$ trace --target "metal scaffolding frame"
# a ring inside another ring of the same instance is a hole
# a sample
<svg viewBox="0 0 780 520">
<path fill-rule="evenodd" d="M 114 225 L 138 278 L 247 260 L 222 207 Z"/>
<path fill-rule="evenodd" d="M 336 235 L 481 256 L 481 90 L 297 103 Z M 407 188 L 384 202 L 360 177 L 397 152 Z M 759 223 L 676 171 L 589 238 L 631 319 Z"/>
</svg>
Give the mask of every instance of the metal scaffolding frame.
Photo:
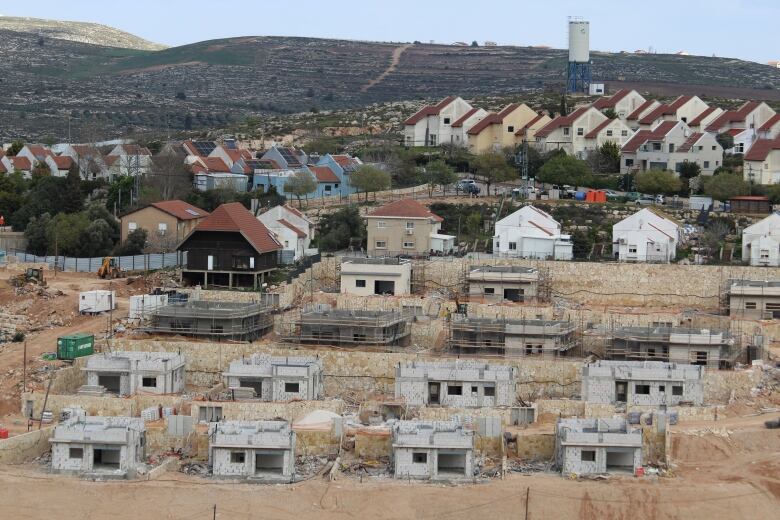
<svg viewBox="0 0 780 520">
<path fill-rule="evenodd" d="M 149 324 L 141 328 L 142 332 L 153 333 L 176 334 L 188 336 L 200 336 L 219 339 L 250 340 L 263 336 L 272 329 L 274 307 L 266 303 L 248 303 L 194 300 L 186 302 L 168 305 L 152 311 L 150 315 Z"/>
</svg>

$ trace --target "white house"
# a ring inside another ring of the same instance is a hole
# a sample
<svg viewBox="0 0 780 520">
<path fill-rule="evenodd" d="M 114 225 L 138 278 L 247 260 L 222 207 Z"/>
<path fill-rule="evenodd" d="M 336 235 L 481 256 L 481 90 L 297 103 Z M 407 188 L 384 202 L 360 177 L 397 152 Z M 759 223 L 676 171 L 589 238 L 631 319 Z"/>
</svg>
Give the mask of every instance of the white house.
<svg viewBox="0 0 780 520">
<path fill-rule="evenodd" d="M 762 139 L 774 139 L 780 136 L 780 114 L 776 114 L 767 121 L 759 128 L 758 133 L 758 137 Z"/>
<path fill-rule="evenodd" d="M 610 110 L 614 111 L 619 119 L 624 120 L 631 114 L 646 103 L 646 99 L 634 90 L 625 89 L 621 89 L 611 96 L 605 96 L 595 101 L 592 106 L 597 109 L 603 112 Z"/>
<path fill-rule="evenodd" d="M 410 146 L 438 146 L 444 144 L 451 144 L 453 134 L 451 126 L 474 108 L 460 97 L 449 96 L 435 105 L 425 106 L 405 121 L 404 125 L 405 145 Z"/>
<path fill-rule="evenodd" d="M 150 172 L 152 164 L 152 155 L 148 148 L 137 145 L 138 144 L 123 143 L 115 146 L 107 155 L 106 162 L 112 162 L 111 166 L 119 176 L 143 176 Z"/>
<path fill-rule="evenodd" d="M 589 151 L 593 150 L 596 146 L 610 140 L 620 146 L 626 143 L 631 137 L 632 133 L 629 127 L 619 119 L 611 120 L 595 107 L 580 107 L 567 116 L 560 116 L 554 119 L 535 133 L 536 145 L 541 154 L 561 149 L 568 154 L 584 159 Z"/>
<path fill-rule="evenodd" d="M 573 246 L 570 235 L 561 234 L 561 225 L 549 214 L 531 205 L 527 205 L 496 223 L 493 241 L 493 253 L 502 256 L 526 258 L 569 260 L 573 259 Z"/>
<path fill-rule="evenodd" d="M 676 257 L 676 248 L 679 241 L 680 231 L 678 224 L 646 208 L 624 219 L 613 226 L 613 254 L 617 260 L 628 262 L 655 262 L 668 263 Z"/>
<path fill-rule="evenodd" d="M 696 132 L 704 132 L 709 125 L 723 114 L 724 110 L 718 107 L 710 106 L 687 123 L 692 130 Z"/>
<path fill-rule="evenodd" d="M 257 217 L 270 231 L 276 235 L 277 239 L 283 246 L 283 250 L 293 252 L 295 262 L 304 257 L 309 249 L 311 241 L 314 236 L 314 223 L 298 210 L 288 205 L 281 205 L 271 208 Z"/>
<path fill-rule="evenodd" d="M 780 266 L 780 213 L 775 212 L 755 224 L 744 229 L 742 236 L 742 257 L 743 261 L 749 261 L 750 265 L 757 266 L 767 266 L 776 267 Z"/>
<path fill-rule="evenodd" d="M 744 156 L 743 173 L 744 180 L 750 183 L 766 185 L 780 183 L 780 136 L 773 139 L 760 139 L 754 142 L 753 144 Z"/>
<path fill-rule="evenodd" d="M 694 120 L 709 108 L 709 105 L 696 96 L 689 96 L 680 96 L 672 102 L 668 104 L 660 104 L 640 117 L 636 122 L 640 128 L 647 129 L 653 128 L 663 121 L 681 121 L 687 123 Z"/>
</svg>

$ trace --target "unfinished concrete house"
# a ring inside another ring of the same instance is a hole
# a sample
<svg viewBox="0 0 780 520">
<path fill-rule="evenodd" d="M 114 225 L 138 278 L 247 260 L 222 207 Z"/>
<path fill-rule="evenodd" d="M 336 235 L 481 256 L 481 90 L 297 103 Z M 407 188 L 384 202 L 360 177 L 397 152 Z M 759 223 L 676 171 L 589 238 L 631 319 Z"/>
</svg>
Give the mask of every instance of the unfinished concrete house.
<svg viewBox="0 0 780 520">
<path fill-rule="evenodd" d="M 473 266 L 467 275 L 468 287 L 468 294 L 471 299 L 483 299 L 487 301 L 538 302 L 539 273 L 537 269 L 517 266 Z"/>
<path fill-rule="evenodd" d="M 560 419 L 556 426 L 555 451 L 556 463 L 563 475 L 581 475 L 626 472 L 633 474 L 642 463 L 642 431 L 631 427 L 625 419 L 616 417 L 604 419 Z"/>
<path fill-rule="evenodd" d="M 622 327 L 614 330 L 607 342 L 607 358 L 614 360 L 650 360 L 706 366 L 716 368 L 726 368 L 732 366 L 740 350 L 728 330 L 722 330 L 659 326 L 648 326 L 646 327 Z"/>
<path fill-rule="evenodd" d="M 393 465 L 395 478 L 442 480 L 449 480 L 473 478 L 474 472 L 474 432 L 464 429 L 463 425 L 456 421 L 438 422 L 399 421 L 392 425 Z"/>
<path fill-rule="evenodd" d="M 323 397 L 323 389 L 322 360 L 316 357 L 276 357 L 260 354 L 254 354 L 250 357 L 242 358 L 231 362 L 228 371 L 223 373 L 223 381 L 234 399 L 257 399 L 265 401 L 315 400 Z"/>
<path fill-rule="evenodd" d="M 411 293 L 411 261 L 407 259 L 395 258 L 344 258 L 340 265 L 340 293 L 353 294 L 362 296 L 379 295 L 406 295 Z"/>
<path fill-rule="evenodd" d="M 704 374 L 704 367 L 686 364 L 669 363 L 657 361 L 608 361 L 600 360 L 583 367 L 581 398 L 589 403 L 606 404 L 622 404 L 644 406 L 676 406 L 681 404 L 702 405 L 704 398 L 703 378 Z"/>
<path fill-rule="evenodd" d="M 411 332 L 411 317 L 397 310 L 363 310 L 331 309 L 327 305 L 306 306 L 299 314 L 293 315 L 282 321 L 277 331 L 280 337 L 287 342 L 345 346 L 364 345 L 384 347 L 404 347 L 409 344 Z"/>
<path fill-rule="evenodd" d="M 209 423 L 209 464 L 215 477 L 224 478 L 246 479 L 251 481 L 290 482 L 294 477 L 296 436 L 289 423 L 284 421 L 257 421 L 247 422 L 230 421 Z"/>
<path fill-rule="evenodd" d="M 502 365 L 493 365 L 467 360 L 454 360 L 452 361 L 413 361 L 399 364 L 396 368 L 395 389 L 395 398 L 404 400 L 407 405 L 418 406 L 437 405 L 451 407 L 479 407 L 510 406 L 515 403 L 517 371 L 514 367 Z"/>
<path fill-rule="evenodd" d="M 186 302 L 168 305 L 153 311 L 149 325 L 142 330 L 151 333 L 175 334 L 189 336 L 207 337 L 215 340 L 224 339 L 248 341 L 261 337 L 273 329 L 273 307 L 267 303 L 250 303 L 190 300 Z"/>
<path fill-rule="evenodd" d="M 550 358 L 567 356 L 577 345 L 575 334 L 576 328 L 574 323 L 566 321 L 527 319 L 517 320 L 507 320 L 499 318 L 474 318 L 461 315 L 453 315 L 450 324 L 449 347 L 451 351 L 458 354 L 483 355 L 498 355 L 512 357 L 536 356 Z"/>
<path fill-rule="evenodd" d="M 126 352 L 109 352 L 90 356 L 82 369 L 86 376 L 86 384 L 79 389 L 79 394 L 92 395 L 112 394 L 122 396 L 128 396 L 142 393 L 163 395 L 181 393 L 185 387 L 185 361 L 182 355 L 169 352 L 143 352 L 130 351 Z"/>
<path fill-rule="evenodd" d="M 759 320 L 780 318 L 780 280 L 736 280 L 729 280 L 727 293 L 725 297 L 729 316 L 733 318 Z"/>
<path fill-rule="evenodd" d="M 145 427 L 143 419 L 127 417 L 94 417 L 76 416 L 58 424 L 50 440 L 52 451 L 52 473 L 71 473 L 93 478 L 134 478 L 138 468 L 145 461 Z"/>
</svg>

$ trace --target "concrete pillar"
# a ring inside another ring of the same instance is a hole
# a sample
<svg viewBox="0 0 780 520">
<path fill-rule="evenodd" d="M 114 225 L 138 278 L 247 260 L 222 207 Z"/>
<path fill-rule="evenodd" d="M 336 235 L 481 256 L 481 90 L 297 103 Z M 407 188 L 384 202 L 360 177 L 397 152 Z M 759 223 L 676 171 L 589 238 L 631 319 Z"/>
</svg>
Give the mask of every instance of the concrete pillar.
<svg viewBox="0 0 780 520">
<path fill-rule="evenodd" d="M 258 287 L 258 278 L 257 273 L 254 273 L 253 276 L 253 288 L 256 290 Z"/>
<path fill-rule="evenodd" d="M 231 271 L 229 274 L 229 288 L 233 288 L 233 274 Z"/>
<path fill-rule="evenodd" d="M 203 288 L 206 289 L 208 288 L 208 272 L 204 272 Z"/>
</svg>

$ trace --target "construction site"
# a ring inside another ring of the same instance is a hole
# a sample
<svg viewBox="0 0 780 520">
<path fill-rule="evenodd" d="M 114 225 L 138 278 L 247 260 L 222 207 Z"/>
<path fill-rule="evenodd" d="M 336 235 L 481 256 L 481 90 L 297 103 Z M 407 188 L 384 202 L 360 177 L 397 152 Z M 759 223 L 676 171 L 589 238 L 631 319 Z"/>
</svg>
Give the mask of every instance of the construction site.
<svg viewBox="0 0 780 520">
<path fill-rule="evenodd" d="M 780 438 L 771 424 L 780 417 L 779 321 L 769 315 L 730 314 L 723 301 L 731 280 L 780 280 L 780 270 L 699 266 L 592 264 L 530 260 L 418 259 L 409 264 L 360 262 L 348 265 L 347 276 L 362 280 L 359 266 L 411 266 L 409 294 L 361 295 L 340 290 L 341 258 L 323 258 L 290 282 L 268 287 L 265 293 L 180 287 L 175 270 L 102 281 L 86 273 L 52 272 L 42 265 L 47 284 L 10 282 L 30 266 L 10 263 L 0 270 L 0 324 L 4 334 L 0 349 L 0 515 L 15 518 L 23 502 L 54 503 L 78 517 L 195 517 L 248 518 L 262 513 L 274 518 L 341 518 L 352 513 L 380 519 L 470 517 L 480 512 L 510 519 L 527 509 L 529 518 L 679 517 L 690 518 L 773 517 L 780 494 Z M 114 291 L 116 304 L 102 312 L 78 313 L 81 292 Z M 94 338 L 89 350 L 68 359 L 59 353 L 58 338 L 81 338 L 76 332 Z"/>
</svg>

